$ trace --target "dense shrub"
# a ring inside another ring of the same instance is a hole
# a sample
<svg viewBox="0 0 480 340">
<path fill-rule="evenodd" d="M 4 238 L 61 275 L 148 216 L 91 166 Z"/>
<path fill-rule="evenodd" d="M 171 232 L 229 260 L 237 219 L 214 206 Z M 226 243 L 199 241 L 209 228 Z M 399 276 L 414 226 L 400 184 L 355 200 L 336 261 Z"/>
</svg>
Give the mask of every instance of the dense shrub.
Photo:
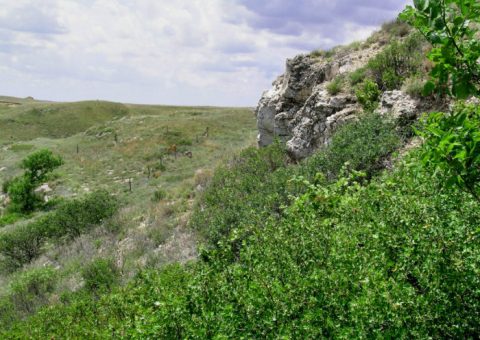
<svg viewBox="0 0 480 340">
<path fill-rule="evenodd" d="M 480 212 L 477 203 L 461 191 L 442 189 L 443 175 L 440 171 L 435 179 L 423 170 L 416 154 L 389 173 L 362 186 L 355 172 L 334 182 L 327 182 L 318 175 L 315 184 L 298 177 L 294 181 L 305 185 L 304 194 L 298 196 L 290 207 L 284 209 L 281 218 L 265 218 L 262 225 L 245 224 L 235 227 L 228 236 L 229 241 L 241 237 L 245 246 L 236 251 L 236 260 L 232 262 L 232 248 L 228 242 L 222 242 L 218 248 L 202 251 L 203 261 L 187 267 L 173 266 L 158 272 L 144 272 L 125 288 L 119 287 L 99 298 L 80 297 L 69 304 L 46 309 L 24 323 L 19 323 L 5 334 L 10 337 L 73 337 L 182 338 L 380 338 L 479 338 L 478 313 L 480 309 L 479 281 L 477 269 L 480 265 L 480 247 L 477 229 Z"/>
<path fill-rule="evenodd" d="M 82 277 L 85 283 L 85 288 L 90 292 L 94 292 L 96 293 L 103 290 L 110 290 L 117 282 L 119 277 L 119 273 L 117 268 L 113 260 L 109 259 L 100 259 L 95 260 L 86 266 L 82 270 Z"/>
<path fill-rule="evenodd" d="M 7 191 L 11 201 L 9 208 L 11 211 L 24 213 L 28 213 L 34 210 L 41 202 L 41 201 L 34 192 L 35 188 L 48 178 L 48 175 L 56 168 L 62 165 L 64 160 L 59 156 L 55 156 L 50 150 L 44 149 L 33 153 L 26 158 L 21 163 L 21 167 L 25 170 L 23 175 L 15 178 L 5 184 L 4 185 L 3 189 Z"/>
<path fill-rule="evenodd" d="M 412 34 L 401 41 L 394 40 L 379 53 L 374 58 L 370 59 L 366 67 L 368 71 L 368 75 L 374 80 L 382 91 L 388 90 L 399 89 L 406 78 L 413 74 L 420 72 L 422 63 L 424 59 L 423 47 L 424 41 L 419 34 Z"/>
<path fill-rule="evenodd" d="M 310 178 L 319 171 L 325 174 L 329 180 L 337 178 L 344 164 L 348 163 L 348 169 L 365 172 L 368 178 L 370 178 L 384 168 L 384 162 L 387 157 L 401 145 L 400 136 L 397 134 L 395 124 L 393 120 L 375 113 L 364 114 L 358 121 L 351 121 L 338 129 L 334 135 L 328 147 L 314 155 L 307 161 L 305 167 Z"/>
<path fill-rule="evenodd" d="M 249 148 L 245 150 L 228 165 L 217 170 L 210 183 L 203 194 L 200 203 L 195 209 L 191 222 L 192 227 L 198 230 L 214 245 L 234 228 L 241 225 L 248 224 L 261 225 L 265 217 L 261 212 L 268 211 L 268 215 L 280 214 L 280 207 L 288 202 L 288 193 L 285 183 L 292 174 L 287 167 L 287 156 L 282 146 L 278 142 L 268 147 L 260 149 L 254 148 Z"/>
<path fill-rule="evenodd" d="M 11 293 L 10 298 L 16 311 L 27 314 L 31 313 L 40 306 L 45 304 L 48 299 L 48 295 L 53 292 L 56 281 L 56 273 L 54 269 L 50 267 L 44 267 L 29 270 L 17 276 L 10 286 Z"/>
<path fill-rule="evenodd" d="M 356 87 L 355 93 L 358 101 L 362 106 L 366 112 L 373 112 L 377 107 L 379 103 L 380 95 L 381 93 L 376 83 L 368 79 L 364 81 Z"/>
<path fill-rule="evenodd" d="M 71 239 L 76 237 L 102 222 L 106 218 L 111 217 L 117 209 L 117 200 L 104 191 L 97 191 L 82 199 L 78 199 L 64 202 L 58 207 L 56 211 L 49 213 L 33 222 L 17 226 L 7 231 L 0 233 L 0 253 L 3 257 L 3 264 L 6 269 L 13 270 L 29 262 L 40 255 L 45 241 L 49 239 L 57 239 L 64 238 Z"/>
</svg>

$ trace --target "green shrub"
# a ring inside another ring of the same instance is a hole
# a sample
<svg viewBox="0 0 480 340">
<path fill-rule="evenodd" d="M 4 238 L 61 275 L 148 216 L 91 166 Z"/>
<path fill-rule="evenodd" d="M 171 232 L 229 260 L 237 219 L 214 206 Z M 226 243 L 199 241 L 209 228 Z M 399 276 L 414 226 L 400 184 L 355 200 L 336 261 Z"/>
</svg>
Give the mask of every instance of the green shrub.
<svg viewBox="0 0 480 340">
<path fill-rule="evenodd" d="M 16 213 L 8 213 L 0 217 L 0 227 L 15 223 L 17 221 L 23 217 L 23 215 Z"/>
<path fill-rule="evenodd" d="M 357 86 L 355 92 L 358 101 L 366 112 L 373 112 L 378 106 L 381 93 L 376 83 L 370 80 L 371 79 L 367 79 Z"/>
<path fill-rule="evenodd" d="M 76 199 L 62 202 L 58 207 L 51 218 L 50 225 L 51 227 L 49 236 L 57 238 L 65 237 L 72 239 L 91 229 L 113 215 L 117 211 L 118 203 L 116 199 L 105 190 L 98 190 L 81 199 Z"/>
<path fill-rule="evenodd" d="M 10 286 L 11 293 L 10 297 L 15 309 L 23 313 L 29 314 L 35 311 L 39 306 L 43 305 L 47 302 L 49 294 L 53 292 L 56 282 L 56 273 L 54 269 L 50 267 L 45 267 L 28 270 L 17 276 Z"/>
<path fill-rule="evenodd" d="M 305 167 L 309 170 L 302 176 L 312 179 L 319 170 L 330 179 L 334 179 L 339 176 L 344 164 L 348 163 L 348 169 L 358 171 L 364 171 L 369 179 L 370 178 L 384 168 L 383 161 L 401 145 L 401 140 L 396 131 L 396 127 L 393 120 L 375 113 L 370 113 L 362 116 L 358 121 L 350 122 L 339 128 L 334 134 L 330 143 L 327 148 L 316 153 L 307 161 Z"/>
<path fill-rule="evenodd" d="M 12 271 L 20 267 L 36 258 L 41 254 L 44 241 L 48 232 L 48 225 L 47 218 L 43 218 L 38 221 L 17 226 L 12 230 L 0 234 L 0 253 L 4 257 L 2 265 L 6 270 Z"/>
<path fill-rule="evenodd" d="M 192 226 L 205 236 L 211 245 L 215 245 L 236 226 L 251 224 L 255 225 L 263 223 L 264 219 L 261 215 L 261 211 L 269 211 L 273 214 L 279 214 L 281 206 L 288 201 L 288 193 L 285 184 L 290 175 L 290 170 L 286 168 L 287 164 L 287 158 L 284 148 L 277 142 L 265 148 L 249 148 L 245 150 L 231 162 L 228 166 L 218 169 L 202 195 L 201 203 L 196 207 L 190 222 Z M 239 246 L 237 241 L 235 246 Z"/>
<path fill-rule="evenodd" d="M 351 85 L 354 86 L 364 81 L 366 76 L 366 69 L 362 67 L 363 68 L 359 68 L 349 74 L 349 80 Z"/>
<path fill-rule="evenodd" d="M 94 293 L 103 290 L 109 290 L 118 282 L 119 274 L 117 267 L 111 259 L 96 259 L 82 269 L 82 277 L 85 282 L 85 288 L 90 292 Z"/>
<path fill-rule="evenodd" d="M 165 190 L 161 189 L 158 189 L 154 191 L 152 199 L 153 202 L 158 202 L 166 198 L 167 196 L 167 194 Z"/>
<path fill-rule="evenodd" d="M 333 96 L 341 92 L 343 87 L 343 78 L 336 76 L 332 81 L 327 84 L 326 88 L 328 93 Z"/>
<path fill-rule="evenodd" d="M 34 192 L 35 188 L 48 178 L 48 175 L 56 168 L 62 165 L 63 161 L 60 156 L 56 156 L 49 150 L 44 149 L 35 152 L 30 155 L 21 162 L 21 167 L 25 170 L 24 174 L 11 180 L 3 189 L 7 189 L 8 194 L 11 200 L 9 208 L 11 211 L 25 213 L 32 212 L 41 202 L 41 201 Z"/>
<path fill-rule="evenodd" d="M 116 199 L 104 191 L 97 191 L 83 198 L 70 201 L 65 201 L 60 204 L 56 211 L 49 213 L 35 221 L 22 225 L 17 226 L 11 230 L 0 233 L 0 254 L 4 256 L 4 261 L 3 265 L 9 270 L 14 270 L 36 258 L 42 253 L 42 248 L 46 240 L 51 239 L 72 239 L 79 236 L 113 215 L 116 211 L 118 206 Z"/>
<path fill-rule="evenodd" d="M 405 79 L 411 75 L 420 72 L 422 63 L 424 59 L 422 48 L 424 41 L 419 34 L 413 34 L 401 41 L 394 40 L 378 54 L 373 58 L 369 60 L 366 67 L 369 75 L 373 78 L 382 91 L 388 90 L 399 89 Z"/>
<path fill-rule="evenodd" d="M 439 112 L 429 114 L 426 118 L 423 126 L 419 132 L 421 136 L 425 138 L 423 161 L 426 166 L 434 171 L 440 169 L 447 174 L 448 180 L 444 183 L 447 185 L 456 185 L 470 194 L 480 202 L 480 106 L 468 105 L 459 104 L 451 114 L 447 114 Z"/>
</svg>

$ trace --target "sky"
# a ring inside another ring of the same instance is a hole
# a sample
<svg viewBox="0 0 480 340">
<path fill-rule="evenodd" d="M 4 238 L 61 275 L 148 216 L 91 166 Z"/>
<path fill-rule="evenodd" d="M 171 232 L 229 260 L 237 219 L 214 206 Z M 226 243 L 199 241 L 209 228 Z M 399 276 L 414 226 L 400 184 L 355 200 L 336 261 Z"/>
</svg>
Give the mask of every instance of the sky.
<svg viewBox="0 0 480 340">
<path fill-rule="evenodd" d="M 263 91 L 269 88 L 276 77 L 284 72 L 285 59 L 320 48 L 324 49 L 366 38 L 384 22 L 395 18 L 409 1 L 405 0 L 76 0 L 0 0 L 0 94 L 21 97 L 33 96 L 38 99 L 64 101 L 99 99 L 133 103 L 189 105 L 255 106 Z"/>
</svg>

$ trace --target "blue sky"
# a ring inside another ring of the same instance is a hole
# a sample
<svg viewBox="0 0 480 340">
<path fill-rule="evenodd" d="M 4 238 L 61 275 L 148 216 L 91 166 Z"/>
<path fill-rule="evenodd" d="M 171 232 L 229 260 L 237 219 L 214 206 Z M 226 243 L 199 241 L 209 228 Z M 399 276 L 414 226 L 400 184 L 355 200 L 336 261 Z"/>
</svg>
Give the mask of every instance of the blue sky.
<svg viewBox="0 0 480 340">
<path fill-rule="evenodd" d="M 393 19 L 409 1 L 401 0 L 143 0 L 0 0 L 0 94 L 23 97 L 30 96 L 41 99 L 68 101 L 91 99 L 102 99 L 125 102 L 192 105 L 254 106 L 263 92 L 284 69 L 286 58 L 318 48 L 325 48 L 365 38 L 383 22 Z"/>
</svg>

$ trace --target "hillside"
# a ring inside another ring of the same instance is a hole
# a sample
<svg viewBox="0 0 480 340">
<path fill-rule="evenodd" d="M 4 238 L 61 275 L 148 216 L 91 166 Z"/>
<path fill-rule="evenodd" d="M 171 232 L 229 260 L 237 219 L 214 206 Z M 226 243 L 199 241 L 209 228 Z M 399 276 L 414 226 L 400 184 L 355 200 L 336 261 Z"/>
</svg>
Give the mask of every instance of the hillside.
<svg viewBox="0 0 480 340">
<path fill-rule="evenodd" d="M 42 248 L 41 255 L 13 272 L 5 266 L 3 257 L 0 278 L 0 301 L 11 295 L 13 285 L 30 272 L 43 268 L 56 268 L 56 282 L 48 300 L 52 302 L 64 293 L 77 289 L 83 285 L 81 269 L 97 258 L 111 258 L 121 270 L 121 280 L 125 281 L 145 266 L 160 266 L 165 263 L 190 260 L 196 256 L 196 233 L 184 227 L 194 198 L 204 186 L 215 166 L 240 150 L 254 143 L 254 117 L 251 109 L 133 105 L 95 101 L 72 103 L 58 103 L 2 97 L 2 101 L 12 103 L 0 108 L 0 131 L 5 132 L 0 135 L 0 184 L 21 173 L 20 161 L 37 150 L 48 148 L 63 158 L 64 164 L 48 182 L 47 196 L 51 199 L 84 197 L 101 188 L 116 196 L 121 203 L 121 208 L 107 226 L 100 226 L 71 240 L 48 241 Z M 5 211 L 5 195 L 1 195 L 0 203 L 0 235 L 13 232 L 16 228 L 36 220 L 47 212 L 40 211 L 28 216 L 16 216 Z M 46 302 L 31 301 L 30 311 Z M 20 307 L 19 314 L 27 312 Z M 168 149 L 175 145 L 176 152 Z"/>
<path fill-rule="evenodd" d="M 0 301 L 0 335 L 6 338 L 271 339 L 364 338 L 477 339 L 480 335 L 480 132 L 480 50 L 477 42 L 480 5 L 474 0 L 460 2 L 418 1 L 366 41 L 287 59 L 286 70 L 262 96 L 256 109 L 259 148 L 251 145 L 253 135 L 251 111 L 242 109 L 176 108 L 122 105 L 121 114 L 85 127 L 85 131 L 62 137 L 55 135 L 5 143 L 1 159 L 8 167 L 2 171 L 10 176 L 21 174 L 17 164 L 31 151 L 46 146 L 64 157 L 65 165 L 48 152 L 40 155 L 47 167 L 58 167 L 48 184 L 65 200 L 44 205 L 43 210 L 20 216 L 7 212 L 10 219 L 0 231 L 0 249 L 8 283 Z M 32 158 L 23 162 L 24 182 L 36 177 L 39 171 L 30 170 Z M 21 180 L 7 185 L 8 193 L 14 196 Z M 39 241 L 30 232 L 38 236 L 41 246 L 32 248 L 26 240 Z M 31 248 L 41 254 L 31 262 Z M 23 103 L 7 110 L 20 110 Z M 108 191 L 93 192 L 98 186 Z"/>
</svg>

